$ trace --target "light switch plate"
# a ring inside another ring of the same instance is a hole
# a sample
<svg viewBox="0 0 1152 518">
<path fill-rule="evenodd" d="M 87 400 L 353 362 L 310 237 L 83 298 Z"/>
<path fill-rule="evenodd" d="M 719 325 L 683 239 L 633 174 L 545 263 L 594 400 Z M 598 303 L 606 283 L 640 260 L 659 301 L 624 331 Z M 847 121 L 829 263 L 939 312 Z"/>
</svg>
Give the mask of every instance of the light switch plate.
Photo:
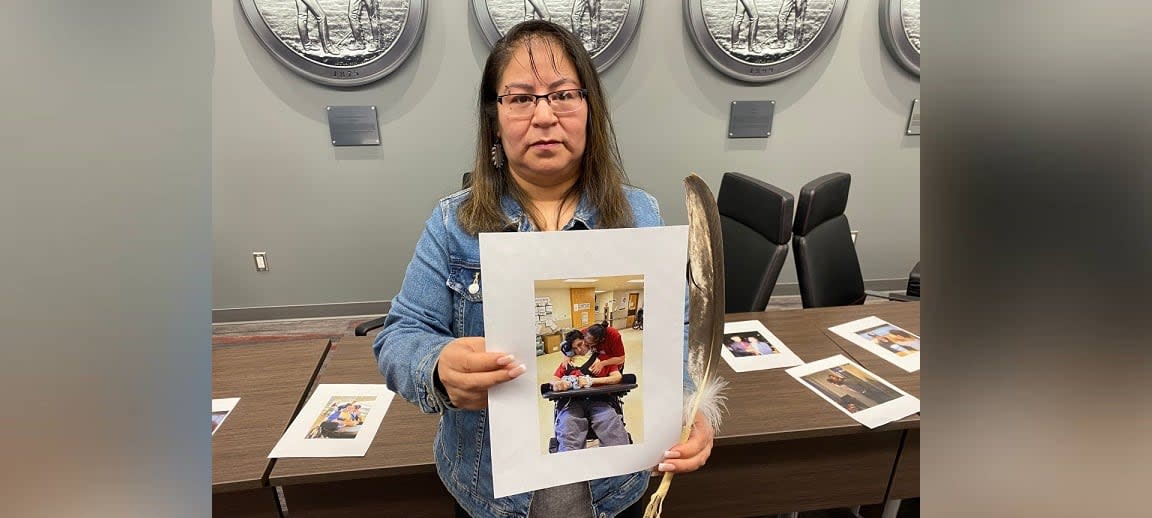
<svg viewBox="0 0 1152 518">
<path fill-rule="evenodd" d="M 266 252 L 253 252 L 253 256 L 257 272 L 263 272 L 268 271 L 268 265 L 267 261 Z"/>
</svg>

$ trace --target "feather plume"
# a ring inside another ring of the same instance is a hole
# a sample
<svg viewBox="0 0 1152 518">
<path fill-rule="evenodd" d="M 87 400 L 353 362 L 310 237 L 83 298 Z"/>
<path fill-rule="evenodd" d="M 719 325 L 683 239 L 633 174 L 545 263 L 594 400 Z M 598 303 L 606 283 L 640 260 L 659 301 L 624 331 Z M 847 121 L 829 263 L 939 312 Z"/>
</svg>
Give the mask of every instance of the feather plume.
<svg viewBox="0 0 1152 518">
<path fill-rule="evenodd" d="M 728 383 L 712 374 L 712 368 L 721 352 L 725 308 L 723 247 L 718 208 L 714 197 L 704 181 L 694 173 L 684 179 L 689 222 L 689 374 L 697 388 L 685 401 L 684 423 L 681 432 L 680 443 L 685 443 L 691 432 L 695 416 L 700 411 L 717 432 L 725 400 L 722 392 Z M 657 490 L 652 496 L 644 514 L 644 518 L 659 518 L 674 474 L 665 473 Z"/>
</svg>

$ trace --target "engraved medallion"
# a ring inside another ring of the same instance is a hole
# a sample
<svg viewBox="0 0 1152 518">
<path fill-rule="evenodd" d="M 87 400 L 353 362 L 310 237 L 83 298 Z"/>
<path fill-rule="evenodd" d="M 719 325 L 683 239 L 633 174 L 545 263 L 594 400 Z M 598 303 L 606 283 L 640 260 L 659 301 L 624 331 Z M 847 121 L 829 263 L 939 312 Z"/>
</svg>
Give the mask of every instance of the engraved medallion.
<svg viewBox="0 0 1152 518">
<path fill-rule="evenodd" d="M 395 70 L 412 52 L 422 35 L 426 11 L 425 0 L 239 0 L 250 26 L 264 45 L 276 59 L 293 71 L 318 83 L 335 86 L 359 86 L 378 80 Z"/>
<path fill-rule="evenodd" d="M 893 58 L 903 67 L 918 77 L 920 76 L 920 0 L 880 0 L 880 9 L 879 18 L 881 35 Z"/>
<path fill-rule="evenodd" d="M 685 15 L 690 34 L 697 47 L 709 63 L 728 76 L 747 82 L 767 82 L 782 78 L 799 70 L 812 61 L 828 44 L 839 27 L 847 0 L 686 0 Z"/>
<path fill-rule="evenodd" d="M 542 19 L 552 21 L 572 31 L 583 43 L 585 48 L 590 54 L 597 71 L 602 72 L 610 66 L 620 57 L 631 41 L 637 29 L 642 8 L 642 0 L 472 0 L 472 9 L 478 23 L 491 47 L 514 25 L 529 19 Z"/>
</svg>

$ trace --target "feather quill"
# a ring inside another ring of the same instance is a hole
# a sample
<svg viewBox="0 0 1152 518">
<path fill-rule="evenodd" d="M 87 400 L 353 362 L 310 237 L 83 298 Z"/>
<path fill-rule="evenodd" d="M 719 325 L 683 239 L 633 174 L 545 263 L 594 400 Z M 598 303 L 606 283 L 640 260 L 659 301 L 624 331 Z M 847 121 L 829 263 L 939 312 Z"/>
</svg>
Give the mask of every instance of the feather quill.
<svg viewBox="0 0 1152 518">
<path fill-rule="evenodd" d="M 712 374 L 722 343 L 725 308 L 723 245 L 718 208 L 715 198 L 705 182 L 695 174 L 690 174 L 685 180 L 685 192 L 689 223 L 689 333 L 689 374 L 696 386 L 695 392 L 685 398 L 684 424 L 681 431 L 680 443 L 686 442 L 692 429 L 695 415 L 700 411 L 714 430 L 718 431 L 725 398 L 721 393 L 728 383 Z M 644 514 L 644 518 L 658 518 L 661 514 L 663 501 L 667 495 L 674 473 L 665 473 L 657 490 L 652 496 Z"/>
</svg>

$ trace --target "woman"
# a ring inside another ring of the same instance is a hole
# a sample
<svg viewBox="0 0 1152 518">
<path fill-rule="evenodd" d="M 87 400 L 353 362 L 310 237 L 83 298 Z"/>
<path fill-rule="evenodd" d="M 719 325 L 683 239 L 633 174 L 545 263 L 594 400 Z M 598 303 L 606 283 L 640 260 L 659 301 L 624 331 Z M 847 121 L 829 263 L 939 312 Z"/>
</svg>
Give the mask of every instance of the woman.
<svg viewBox="0 0 1152 518">
<path fill-rule="evenodd" d="M 495 44 L 486 63 L 480 85 L 476 160 L 471 188 L 442 199 L 429 219 L 383 329 L 374 342 L 374 352 L 389 387 L 426 412 L 442 414 L 434 447 L 438 474 L 458 503 L 457 517 L 576 515 L 640 516 L 649 475 L 646 471 L 493 499 L 490 441 L 486 409 L 488 388 L 522 375 L 527 367 L 511 355 L 485 350 L 478 240 L 479 232 L 564 230 L 653 226 L 663 225 L 655 199 L 639 189 L 627 185 L 601 85 L 591 59 L 575 36 L 558 25 L 543 21 L 526 21 L 514 27 Z M 657 467 L 661 472 L 690 473 L 704 464 L 711 450 L 713 430 L 699 415 L 687 443 L 671 447 Z"/>
</svg>

